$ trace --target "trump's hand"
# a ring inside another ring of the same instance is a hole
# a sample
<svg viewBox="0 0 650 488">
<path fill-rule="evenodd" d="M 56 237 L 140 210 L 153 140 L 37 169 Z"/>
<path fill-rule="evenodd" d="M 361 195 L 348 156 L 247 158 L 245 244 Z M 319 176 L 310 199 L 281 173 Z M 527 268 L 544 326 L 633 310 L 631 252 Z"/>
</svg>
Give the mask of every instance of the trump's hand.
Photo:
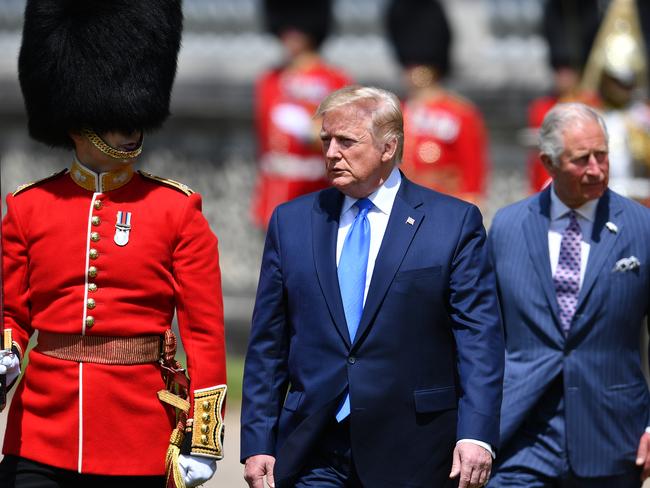
<svg viewBox="0 0 650 488">
<path fill-rule="evenodd" d="M 246 459 L 245 466 L 244 477 L 250 488 L 264 488 L 264 478 L 266 475 L 266 483 L 272 488 L 274 488 L 274 481 L 273 472 L 275 461 L 275 457 L 268 455 L 255 455 Z"/>
<path fill-rule="evenodd" d="M 641 437 L 637 453 L 636 461 L 636 465 L 642 468 L 641 481 L 643 481 L 650 476 L 650 434 L 646 432 Z"/>
<path fill-rule="evenodd" d="M 449 477 L 454 479 L 460 475 L 459 488 L 479 488 L 486 484 L 489 478 L 492 464 L 492 457 L 490 452 L 481 446 L 468 442 L 459 442 L 454 449 L 452 468 Z"/>
</svg>

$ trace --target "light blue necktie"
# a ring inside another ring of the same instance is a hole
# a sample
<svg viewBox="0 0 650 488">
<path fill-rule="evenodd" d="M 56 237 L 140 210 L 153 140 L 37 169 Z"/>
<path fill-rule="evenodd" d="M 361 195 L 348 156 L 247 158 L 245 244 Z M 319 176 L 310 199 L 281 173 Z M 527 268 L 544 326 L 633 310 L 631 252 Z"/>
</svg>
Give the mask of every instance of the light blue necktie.
<svg viewBox="0 0 650 488">
<path fill-rule="evenodd" d="M 359 200 L 354 204 L 358 209 L 357 215 L 346 237 L 339 261 L 338 270 L 338 278 L 342 301 L 351 342 L 353 342 L 359 325 L 363 310 L 366 279 L 371 232 L 367 215 L 373 204 L 370 200 L 364 198 Z M 349 393 L 347 393 L 343 402 L 336 415 L 336 419 L 339 423 L 350 414 L 350 404 Z"/>
</svg>

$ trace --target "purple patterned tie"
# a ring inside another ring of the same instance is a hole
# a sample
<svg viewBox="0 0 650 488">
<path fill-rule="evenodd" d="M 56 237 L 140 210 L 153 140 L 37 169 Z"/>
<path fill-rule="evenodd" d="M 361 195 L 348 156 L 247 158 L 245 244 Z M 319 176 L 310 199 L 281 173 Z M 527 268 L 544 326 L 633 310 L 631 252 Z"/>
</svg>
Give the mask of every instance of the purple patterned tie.
<svg viewBox="0 0 650 488">
<path fill-rule="evenodd" d="M 568 333 L 576 308 L 580 286 L 581 241 L 582 239 L 581 229 L 576 217 L 576 212 L 572 210 L 569 214 L 569 223 L 564 232 L 562 237 L 557 268 L 553 278 L 555 287 L 556 295 L 560 310 L 560 317 L 565 334 Z"/>
</svg>

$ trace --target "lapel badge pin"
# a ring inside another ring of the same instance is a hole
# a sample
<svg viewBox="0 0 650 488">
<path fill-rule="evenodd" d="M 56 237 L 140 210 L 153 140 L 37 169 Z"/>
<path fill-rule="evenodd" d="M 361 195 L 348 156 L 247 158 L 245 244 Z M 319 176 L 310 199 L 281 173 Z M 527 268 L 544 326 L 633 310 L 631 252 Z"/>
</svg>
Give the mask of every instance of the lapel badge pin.
<svg viewBox="0 0 650 488">
<path fill-rule="evenodd" d="M 618 231 L 618 227 L 613 222 L 609 222 L 609 220 L 605 225 L 606 227 L 611 233 L 616 234 Z"/>
<path fill-rule="evenodd" d="M 117 211 L 116 229 L 114 238 L 114 242 L 119 246 L 124 246 L 128 243 L 129 239 L 129 235 L 131 227 L 131 212 Z"/>
<path fill-rule="evenodd" d="M 415 221 L 412 217 L 409 216 L 406 220 L 406 223 L 410 225 L 414 225 Z"/>
</svg>

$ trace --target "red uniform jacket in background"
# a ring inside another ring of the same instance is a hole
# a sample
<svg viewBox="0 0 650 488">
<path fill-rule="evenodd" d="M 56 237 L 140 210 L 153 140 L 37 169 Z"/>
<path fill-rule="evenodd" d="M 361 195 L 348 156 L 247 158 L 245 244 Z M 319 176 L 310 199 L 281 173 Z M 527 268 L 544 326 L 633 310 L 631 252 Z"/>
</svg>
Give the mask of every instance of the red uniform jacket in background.
<svg viewBox="0 0 650 488">
<path fill-rule="evenodd" d="M 302 195 L 328 186 L 320 141 L 316 140 L 312 118 L 317 107 L 328 94 L 350 83 L 350 79 L 341 71 L 321 62 L 302 69 L 278 68 L 265 73 L 258 82 L 256 88 L 256 114 L 259 160 L 259 170 L 256 187 L 253 196 L 252 216 L 254 224 L 265 229 L 275 206 Z"/>
<path fill-rule="evenodd" d="M 405 138 L 402 168 L 407 177 L 419 184 L 461 198 L 473 199 L 484 196 L 489 169 L 487 138 L 482 116 L 473 104 L 453 94 L 442 91 L 438 97 L 422 101 L 408 101 L 403 105 Z"/>
<path fill-rule="evenodd" d="M 551 177 L 544 167 L 539 157 L 539 149 L 534 149 L 529 153 L 528 166 L 529 188 L 530 193 L 536 193 L 541 190 L 550 183 Z M 532 101 L 529 107 L 528 116 L 529 127 L 537 132 L 541 126 L 546 115 L 550 109 L 558 103 L 558 98 L 553 96 L 543 96 Z"/>
<path fill-rule="evenodd" d="M 201 198 L 181 185 L 169 185 L 128 169 L 98 176 L 75 163 L 71 169 L 7 197 L 7 214 L 3 222 L 3 260 L 5 283 L 5 327 L 13 329 L 14 340 L 24 352 L 34 331 L 119 337 L 162 335 L 171 325 L 175 309 L 193 391 L 226 383 L 223 311 L 217 241 L 201 211 Z M 174 419 L 155 394 L 164 387 L 159 366 L 155 363 L 136 365 L 106 365 L 62 360 L 31 350 L 25 374 L 16 391 L 10 408 L 3 452 L 81 473 L 109 475 L 163 475 L 165 455 Z M 115 240 L 118 212 L 131 213 L 127 244 L 119 246 Z M 96 268 L 96 277 L 89 276 L 89 267 Z"/>
</svg>

